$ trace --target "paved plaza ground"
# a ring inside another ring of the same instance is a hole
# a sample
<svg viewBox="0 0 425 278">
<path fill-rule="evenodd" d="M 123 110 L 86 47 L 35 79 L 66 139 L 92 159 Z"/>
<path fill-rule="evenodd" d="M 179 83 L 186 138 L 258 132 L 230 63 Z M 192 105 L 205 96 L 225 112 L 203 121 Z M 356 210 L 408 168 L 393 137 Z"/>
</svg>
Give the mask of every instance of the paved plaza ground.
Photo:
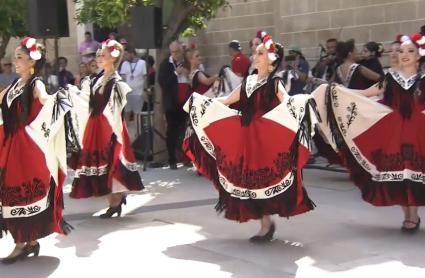
<svg viewBox="0 0 425 278">
<path fill-rule="evenodd" d="M 53 235 L 41 240 L 41 252 L 39 258 L 31 258 L 10 266 L 0 265 L 0 278 L 83 277 L 218 277 L 280 277 L 314 278 L 327 277 L 376 277 L 425 277 L 425 229 L 414 235 L 401 234 L 399 229 L 402 219 L 401 211 L 398 207 L 375 208 L 361 200 L 359 191 L 348 180 L 346 173 L 315 169 L 308 169 L 304 171 L 306 187 L 317 208 L 311 212 L 291 219 L 275 218 L 277 229 L 274 241 L 264 245 L 251 244 L 247 239 L 257 231 L 257 222 L 238 224 L 226 220 L 213 209 L 217 195 L 212 185 L 204 178 L 198 176 L 192 168 L 181 167 L 175 171 L 167 169 L 150 169 L 142 174 L 146 187 L 145 191 L 128 197 L 128 205 L 124 207 L 124 217 L 105 220 L 96 217 L 106 206 L 106 201 L 101 198 L 86 200 L 71 200 L 66 196 L 66 218 L 76 229 L 68 237 Z M 0 257 L 6 256 L 14 246 L 11 237 L 0 239 Z M 68 196 L 70 177 L 65 190 Z"/>
</svg>

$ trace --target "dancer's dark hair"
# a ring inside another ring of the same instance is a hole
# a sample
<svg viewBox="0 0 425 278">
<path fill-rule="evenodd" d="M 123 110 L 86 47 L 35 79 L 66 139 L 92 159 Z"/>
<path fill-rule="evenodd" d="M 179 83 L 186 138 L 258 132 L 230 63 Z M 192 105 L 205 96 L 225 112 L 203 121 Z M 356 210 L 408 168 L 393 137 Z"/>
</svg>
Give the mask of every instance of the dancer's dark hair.
<svg viewBox="0 0 425 278">
<path fill-rule="evenodd" d="M 42 45 L 38 44 L 37 47 L 41 54 L 41 58 L 35 61 L 32 74 L 23 87 L 23 91 L 19 98 L 21 107 L 18 112 L 18 102 L 16 101 L 12 103 L 11 107 L 2 111 L 4 122 L 4 132 L 6 138 L 11 134 L 16 131 L 21 124 L 26 122 L 31 112 L 31 109 L 34 98 L 33 93 L 36 81 L 42 73 L 44 66 L 46 62 L 45 54 L 45 50 Z M 22 45 L 18 48 L 30 57 L 30 50 L 26 47 Z M 17 78 L 11 86 L 9 90 L 15 85 L 18 80 Z M 3 104 L 7 102 L 3 100 Z M 1 107 L 5 107 L 4 105 Z"/>
</svg>

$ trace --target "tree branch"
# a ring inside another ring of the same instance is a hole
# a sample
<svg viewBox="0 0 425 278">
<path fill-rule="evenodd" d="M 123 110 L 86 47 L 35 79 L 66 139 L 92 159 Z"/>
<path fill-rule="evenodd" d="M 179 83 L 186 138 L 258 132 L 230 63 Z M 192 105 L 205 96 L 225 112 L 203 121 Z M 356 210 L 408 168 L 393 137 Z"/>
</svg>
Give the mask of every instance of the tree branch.
<svg viewBox="0 0 425 278">
<path fill-rule="evenodd" d="M 10 40 L 11 36 L 10 34 L 4 33 L 6 34 L 2 34 L 1 38 L 0 53 L 0 59 L 2 59 L 5 55 L 7 46 Z"/>
</svg>

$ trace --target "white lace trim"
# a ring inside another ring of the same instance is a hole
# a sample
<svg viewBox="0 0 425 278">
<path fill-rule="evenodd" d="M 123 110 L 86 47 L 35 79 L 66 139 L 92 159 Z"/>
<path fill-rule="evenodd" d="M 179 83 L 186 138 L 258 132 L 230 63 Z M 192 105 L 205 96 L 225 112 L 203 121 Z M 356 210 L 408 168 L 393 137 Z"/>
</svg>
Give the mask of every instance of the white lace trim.
<svg viewBox="0 0 425 278">
<path fill-rule="evenodd" d="M 104 175 L 108 173 L 108 165 L 101 165 L 103 166 L 95 167 L 91 167 L 83 166 L 75 171 L 75 177 L 77 178 L 80 176 L 100 176 Z"/>
<path fill-rule="evenodd" d="M 268 199 L 276 196 L 284 192 L 292 186 L 294 179 L 294 175 L 290 172 L 279 182 L 268 187 L 260 189 L 250 189 L 239 187 L 230 182 L 219 170 L 219 181 L 222 187 L 230 194 L 234 197 L 241 199 Z"/>
<path fill-rule="evenodd" d="M 263 80 L 258 81 L 258 75 L 256 74 L 252 74 L 254 75 L 249 75 L 247 78 L 245 87 L 245 91 L 248 98 L 258 89 L 267 83 L 267 78 L 261 79 Z"/>
<path fill-rule="evenodd" d="M 7 106 L 10 108 L 11 105 L 14 100 L 23 93 L 23 89 L 25 88 L 21 87 L 17 89 L 15 84 L 14 88 L 11 88 L 7 95 Z M 16 85 L 18 83 L 17 81 Z"/>
<path fill-rule="evenodd" d="M 4 218 L 16 218 L 31 217 L 43 212 L 47 209 L 49 205 L 48 201 L 48 197 L 47 194 L 44 198 L 34 203 L 22 206 L 2 206 L 1 202 L 0 204 L 0 214 Z"/>
<path fill-rule="evenodd" d="M 418 74 L 414 74 L 414 75 L 406 79 L 397 71 L 392 70 L 390 71 L 389 71 L 394 80 L 405 90 L 409 90 L 413 84 L 414 84 L 417 79 Z M 421 77 L 425 76 L 424 75 L 423 73 Z"/>
<path fill-rule="evenodd" d="M 341 67 L 340 65 L 337 69 L 337 73 L 339 78 L 345 87 L 348 87 L 351 81 L 353 75 L 358 66 L 360 66 L 361 65 L 355 63 L 351 65 L 350 66 L 347 77 L 344 79 L 342 74 Z"/>
</svg>

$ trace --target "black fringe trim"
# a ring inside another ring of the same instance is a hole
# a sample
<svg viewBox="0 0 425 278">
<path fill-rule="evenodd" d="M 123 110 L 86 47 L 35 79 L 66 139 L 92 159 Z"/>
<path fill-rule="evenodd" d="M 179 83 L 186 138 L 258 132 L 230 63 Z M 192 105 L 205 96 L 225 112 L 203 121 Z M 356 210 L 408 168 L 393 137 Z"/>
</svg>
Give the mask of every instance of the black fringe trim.
<svg viewBox="0 0 425 278">
<path fill-rule="evenodd" d="M 0 239 L 3 233 L 7 234 L 9 231 L 16 242 L 30 242 L 47 236 L 55 232 L 66 234 L 69 234 L 74 228 L 61 218 L 59 223 L 55 223 L 55 210 L 59 208 L 55 208 L 55 196 L 57 188 L 53 179 L 51 179 L 49 192 L 47 197 L 48 207 L 42 212 L 36 215 L 30 217 L 12 218 L 7 218 L 0 217 L 0 226 L 1 230 L 0 235 Z"/>
<path fill-rule="evenodd" d="M 329 84 L 326 89 L 325 103 L 327 111 L 327 123 L 331 131 L 333 141 L 334 141 L 339 151 L 343 149 L 345 144 L 344 139 L 342 135 L 339 131 L 338 123 L 337 123 L 333 109 L 333 98 L 334 98 L 338 97 L 336 95 L 335 84 Z"/>
</svg>

